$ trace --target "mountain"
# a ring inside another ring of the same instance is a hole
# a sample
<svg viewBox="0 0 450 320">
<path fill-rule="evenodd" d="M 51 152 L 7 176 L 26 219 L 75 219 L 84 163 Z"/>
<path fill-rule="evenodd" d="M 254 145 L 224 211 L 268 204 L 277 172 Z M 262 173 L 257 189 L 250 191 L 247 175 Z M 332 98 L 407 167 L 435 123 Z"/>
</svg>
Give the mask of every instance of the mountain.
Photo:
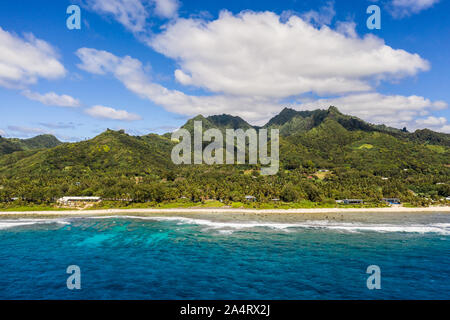
<svg viewBox="0 0 450 320">
<path fill-rule="evenodd" d="M 9 154 L 18 151 L 35 150 L 37 149 L 52 148 L 62 144 L 57 138 L 52 135 L 40 135 L 33 138 L 27 139 L 19 139 L 15 138 L 11 139 L 4 138 L 0 136 L 0 155 Z"/>
<path fill-rule="evenodd" d="M 253 127 L 240 117 L 223 114 L 221 115 L 215 115 L 206 117 L 199 115 L 187 121 L 182 127 L 192 133 L 194 126 L 194 121 L 201 121 L 202 123 L 203 130 L 207 130 L 213 128 L 217 128 L 223 132 L 227 129 L 242 129 L 246 130 Z"/>
<path fill-rule="evenodd" d="M 153 134 L 140 137 L 131 136 L 122 131 L 108 130 L 90 140 L 74 143 L 65 143 L 53 148 L 24 153 L 7 155 L 0 159 L 0 173 L 15 177 L 47 174 L 51 175 L 80 177 L 86 173 L 99 174 L 115 174 L 136 175 L 147 174 L 158 171 L 170 169 L 173 165 L 168 156 L 174 144 L 169 139 Z"/>
<path fill-rule="evenodd" d="M 355 130 L 387 132 L 400 132 L 400 130 L 392 128 L 386 127 L 385 128 L 376 126 L 368 123 L 356 117 L 342 114 L 336 107 L 332 106 L 328 110 L 298 111 L 292 109 L 286 108 L 278 115 L 271 119 L 264 127 L 267 128 L 276 128 L 280 129 L 281 134 L 286 135 L 296 134 L 300 132 L 304 132 L 318 126 L 328 119 L 334 120 L 340 124 L 345 128 L 352 131 Z"/>
<path fill-rule="evenodd" d="M 329 119 L 335 120 L 346 129 L 350 131 L 378 132 L 391 135 L 399 139 L 421 143 L 450 147 L 450 135 L 448 134 L 435 132 L 428 129 L 417 130 L 412 133 L 402 130 L 384 125 L 376 125 L 368 123 L 358 117 L 342 114 L 336 107 L 332 106 L 328 110 L 298 111 L 287 108 L 283 109 L 281 113 L 272 118 L 264 127 L 267 128 L 278 128 L 281 135 L 288 136 L 297 134 L 308 131 L 320 125 L 324 122 Z"/>
<path fill-rule="evenodd" d="M 334 203 L 334 199 L 359 198 L 376 203 L 383 197 L 399 197 L 404 201 L 418 204 L 427 202 L 426 198 L 439 199 L 450 195 L 450 148 L 449 143 L 450 135 L 425 129 L 410 133 L 403 130 L 368 123 L 356 117 L 343 114 L 334 106 L 326 110 L 298 111 L 287 108 L 268 122 L 263 128 L 280 128 L 280 170 L 276 176 L 260 176 L 260 165 L 174 165 L 171 160 L 171 152 L 176 143 L 170 140 L 170 135 L 159 135 L 131 136 L 122 131 L 108 130 L 92 139 L 76 143 L 61 143 L 45 136 L 26 140 L 0 139 L 3 154 L 0 158 L 0 199 L 19 197 L 35 202 L 52 202 L 55 198 L 65 195 L 96 195 L 109 199 L 132 199 L 138 202 L 154 201 L 158 202 L 175 200 L 184 197 L 197 201 L 208 199 L 222 199 L 226 201 L 244 201 L 245 195 L 254 195 L 261 203 L 276 198 L 291 202 L 308 201 Z M 229 128 L 238 129 L 248 129 L 253 127 L 238 116 L 223 115 L 204 117 L 200 115 L 187 121 L 183 128 L 193 132 L 194 121 L 203 121 L 203 130 L 218 128 L 223 131 Z"/>
<path fill-rule="evenodd" d="M 450 135 L 448 134 L 435 132 L 431 130 L 427 129 L 422 129 L 424 130 L 416 130 L 414 133 L 410 134 L 410 140 L 419 142 L 445 146 L 450 147 Z"/>
</svg>

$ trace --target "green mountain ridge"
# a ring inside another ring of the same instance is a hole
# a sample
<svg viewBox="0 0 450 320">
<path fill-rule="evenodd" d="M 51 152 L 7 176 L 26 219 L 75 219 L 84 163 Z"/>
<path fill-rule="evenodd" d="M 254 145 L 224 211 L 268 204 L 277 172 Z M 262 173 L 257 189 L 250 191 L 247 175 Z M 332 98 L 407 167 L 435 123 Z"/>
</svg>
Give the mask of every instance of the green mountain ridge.
<svg viewBox="0 0 450 320">
<path fill-rule="evenodd" d="M 75 143 L 65 143 L 45 149 L 32 149 L 46 145 L 40 138 L 14 152 L 9 151 L 0 157 L 0 201 L 18 197 L 34 202 L 52 202 L 55 198 L 66 195 L 96 195 L 109 199 L 131 199 L 138 202 L 153 201 L 171 201 L 184 197 L 196 201 L 208 199 L 221 199 L 225 201 L 243 201 L 246 194 L 254 195 L 261 203 L 276 198 L 291 202 L 306 201 L 322 202 L 345 198 L 360 198 L 369 201 L 378 201 L 383 197 L 399 197 L 405 201 L 419 203 L 426 198 L 447 197 L 450 192 L 450 158 L 449 135 L 425 129 L 410 133 L 397 129 L 369 124 L 358 118 L 342 114 L 333 106 L 326 110 L 300 111 L 285 109 L 277 116 L 271 119 L 264 128 L 280 128 L 280 169 L 278 174 L 273 176 L 260 176 L 260 165 L 174 165 L 171 160 L 171 152 L 176 143 L 171 140 L 169 135 L 130 136 L 123 131 L 108 130 L 92 139 Z M 203 122 L 203 129 L 253 128 L 240 117 L 225 115 L 204 117 L 200 115 L 187 121 L 183 127 L 191 131 L 195 120 Z M 1 139 L 9 144 L 12 139 Z"/>
<path fill-rule="evenodd" d="M 52 135 L 45 134 L 47 135 L 39 135 L 35 137 L 28 139 L 8 138 L 4 138 L 0 136 L 0 155 L 8 154 L 19 151 L 23 151 L 41 149 L 50 148 L 55 147 L 63 143 L 56 138 Z"/>
</svg>

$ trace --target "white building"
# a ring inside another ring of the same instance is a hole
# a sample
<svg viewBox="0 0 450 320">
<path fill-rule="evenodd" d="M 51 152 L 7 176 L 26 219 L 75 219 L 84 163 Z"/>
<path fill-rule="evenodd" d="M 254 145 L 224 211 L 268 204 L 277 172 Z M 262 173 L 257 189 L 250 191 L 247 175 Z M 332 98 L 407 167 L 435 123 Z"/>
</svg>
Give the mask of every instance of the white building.
<svg viewBox="0 0 450 320">
<path fill-rule="evenodd" d="M 58 203 L 67 205 L 67 204 L 75 202 L 97 202 L 101 201 L 101 198 L 99 197 L 84 197 L 70 196 L 66 196 L 57 200 Z"/>
</svg>

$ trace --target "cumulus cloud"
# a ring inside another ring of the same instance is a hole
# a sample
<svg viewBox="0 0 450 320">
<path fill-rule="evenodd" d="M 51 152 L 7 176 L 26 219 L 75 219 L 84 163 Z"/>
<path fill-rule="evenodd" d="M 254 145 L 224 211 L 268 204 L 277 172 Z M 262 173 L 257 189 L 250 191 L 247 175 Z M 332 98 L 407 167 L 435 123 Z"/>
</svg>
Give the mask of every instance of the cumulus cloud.
<svg viewBox="0 0 450 320">
<path fill-rule="evenodd" d="M 438 117 L 430 116 L 426 118 L 417 119 L 416 122 L 420 127 L 426 127 L 433 130 L 448 133 L 450 133 L 450 124 L 447 123 L 447 119 L 443 117 Z"/>
<path fill-rule="evenodd" d="M 280 99 L 263 97 L 227 95 L 221 94 L 205 96 L 192 96 L 177 90 L 170 90 L 153 81 L 145 73 L 141 62 L 128 56 L 124 57 L 118 57 L 108 52 L 89 48 L 81 48 L 76 52 L 82 62 L 79 67 L 91 73 L 112 74 L 130 91 L 163 107 L 168 111 L 191 116 L 199 114 L 208 115 L 223 113 L 238 115 L 255 124 L 262 125 L 272 116 L 280 111 L 283 103 Z M 350 94 L 346 96 L 330 99 L 323 99 L 302 103 L 293 104 L 293 107 L 300 109 L 316 109 L 320 107 L 325 108 L 331 105 L 338 106 L 343 112 L 356 115 L 366 120 L 378 123 L 386 123 L 390 125 L 399 127 L 410 123 L 414 117 L 425 115 L 429 109 L 442 109 L 448 107 L 444 101 L 433 101 L 417 96 L 387 96 L 371 92 L 373 93 Z M 96 60 L 96 64 L 91 63 Z"/>
<path fill-rule="evenodd" d="M 172 18 L 176 17 L 180 4 L 177 0 L 85 0 L 84 5 L 87 8 L 99 14 L 109 16 L 121 24 L 129 31 L 136 33 L 140 33 L 145 32 L 148 26 L 148 20 L 151 15 L 155 15 L 164 18 Z"/>
<path fill-rule="evenodd" d="M 65 76 L 66 71 L 63 65 L 59 62 L 57 54 L 52 46 L 46 42 L 36 38 L 31 34 L 26 34 L 23 38 L 4 30 L 0 26 L 0 86 L 11 88 L 22 88 L 27 85 L 36 83 L 39 78 L 50 79 L 56 79 Z"/>
<path fill-rule="evenodd" d="M 201 114 L 208 115 L 227 112 L 225 113 L 237 114 L 247 119 L 262 122 L 280 109 L 280 104 L 270 99 L 258 97 L 232 96 L 219 95 L 207 96 L 191 96 L 177 90 L 170 90 L 153 81 L 145 73 L 142 63 L 138 60 L 128 56 L 122 57 L 118 57 L 108 52 L 89 48 L 81 48 L 76 53 L 82 62 L 78 67 L 88 72 L 96 74 L 102 74 L 111 73 L 130 91 L 163 107 L 168 111 L 186 115 L 194 115 Z"/>
<path fill-rule="evenodd" d="M 239 96 L 255 96 L 277 98 L 299 95 L 308 92 L 313 92 L 320 95 L 367 91 L 374 87 L 371 82 L 414 75 L 429 68 L 429 63 L 418 55 L 390 47 L 381 39 L 372 35 L 367 35 L 363 38 L 348 34 L 351 30 L 351 25 L 346 26 L 347 34 L 323 26 L 319 28 L 297 16 L 291 16 L 286 22 L 282 22 L 279 16 L 271 12 L 252 12 L 246 11 L 236 15 L 223 10 L 217 20 L 207 21 L 200 19 L 180 19 L 168 26 L 164 32 L 155 36 L 149 43 L 155 50 L 177 61 L 180 67 L 175 73 L 175 77 L 181 84 L 197 86 L 213 92 Z"/>
<path fill-rule="evenodd" d="M 204 95 L 190 95 L 178 90 L 171 90 L 155 82 L 144 70 L 142 62 L 129 56 L 119 57 L 109 52 L 88 48 L 81 48 L 76 53 L 82 62 L 77 67 L 94 74 L 112 74 L 130 91 L 153 102 L 171 112 L 190 116 L 200 114 L 206 115 L 227 113 L 240 116 L 254 124 L 261 125 L 280 110 L 287 102 L 302 101 L 293 105 L 297 108 L 338 106 L 343 111 L 373 122 L 384 122 L 397 127 L 405 123 L 417 125 L 412 118 L 426 116 L 431 109 L 445 108 L 447 103 L 440 101 L 433 102 L 425 98 L 416 96 L 386 96 L 374 92 L 376 84 L 384 80 L 397 80 L 402 77 L 415 75 L 430 68 L 429 63 L 416 54 L 389 47 L 380 39 L 370 34 L 362 38 L 355 33 L 355 24 L 350 22 L 338 24 L 336 31 L 326 26 L 317 27 L 298 16 L 291 16 L 284 21 L 276 14 L 269 12 L 258 13 L 245 11 L 237 15 L 224 11 L 214 22 L 198 19 L 178 19 L 166 27 L 164 32 L 154 37 L 149 44 L 156 50 L 177 61 L 179 65 L 174 74 L 177 81 L 184 85 L 196 86 L 204 90 Z M 311 93 L 324 98 L 309 104 L 302 98 Z"/>
<path fill-rule="evenodd" d="M 180 4 L 177 0 L 152 0 L 154 1 L 155 9 L 155 14 L 156 14 L 161 17 L 166 18 L 171 18 L 176 16 L 179 8 Z"/>
<path fill-rule="evenodd" d="M 396 18 L 400 18 L 414 14 L 416 14 L 431 7 L 441 0 L 393 0 L 388 4 L 389 11 L 392 15 L 392 16 Z"/>
<path fill-rule="evenodd" d="M 98 118 L 110 119 L 115 120 L 130 121 L 141 120 L 142 118 L 138 115 L 130 113 L 124 110 L 117 110 L 113 108 L 99 105 L 97 105 L 85 110 L 85 112 L 91 116 Z"/>
<path fill-rule="evenodd" d="M 414 120 L 418 117 L 426 115 L 432 110 L 438 110 L 446 108 L 447 104 L 442 101 L 432 101 L 423 97 L 414 95 L 410 96 L 394 95 L 384 95 L 377 93 L 365 93 L 361 94 L 354 94 L 336 98 L 324 99 L 320 99 L 306 103 L 302 103 L 295 105 L 295 109 L 310 110 L 317 109 L 318 107 L 323 108 L 332 105 L 338 107 L 341 112 L 357 116 L 367 121 L 378 124 L 385 124 L 390 126 L 399 128 L 404 127 L 413 128 L 425 127 L 434 121 L 434 117 L 430 117 L 425 120 Z"/>
<path fill-rule="evenodd" d="M 332 21 L 336 13 L 334 7 L 334 3 L 330 1 L 325 6 L 321 7 L 318 11 L 312 10 L 309 11 L 301 15 L 301 16 L 305 21 L 319 25 L 329 25 Z"/>
<path fill-rule="evenodd" d="M 0 136 L 5 136 L 6 134 L 6 132 L 4 130 L 0 129 Z"/>
<path fill-rule="evenodd" d="M 149 1 L 133 0 L 86 0 L 86 4 L 88 8 L 100 14 L 104 14 L 112 16 L 115 20 L 123 25 L 127 29 L 132 32 L 140 32 L 144 31 L 146 25 L 146 21 L 149 15 L 145 4 Z"/>
<path fill-rule="evenodd" d="M 443 125 L 447 122 L 446 118 L 442 117 L 438 117 L 430 116 L 428 118 L 418 119 L 415 122 L 421 125 L 430 125 L 432 126 Z"/>
<path fill-rule="evenodd" d="M 450 125 L 445 125 L 441 127 L 442 128 L 436 129 L 441 132 L 448 133 L 450 134 Z"/>
<path fill-rule="evenodd" d="M 25 90 L 21 93 L 30 100 L 38 101 L 46 105 L 50 106 L 69 107 L 79 107 L 81 104 L 79 100 L 72 97 L 68 95 L 59 95 L 53 92 L 45 93 L 47 94 L 42 94 L 28 90 Z"/>
</svg>

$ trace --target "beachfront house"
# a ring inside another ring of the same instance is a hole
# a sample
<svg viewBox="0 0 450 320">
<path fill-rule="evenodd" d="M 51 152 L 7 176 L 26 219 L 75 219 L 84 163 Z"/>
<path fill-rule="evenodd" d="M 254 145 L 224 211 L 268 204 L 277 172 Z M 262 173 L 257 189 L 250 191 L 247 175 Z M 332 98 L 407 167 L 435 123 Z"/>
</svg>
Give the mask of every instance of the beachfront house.
<svg viewBox="0 0 450 320">
<path fill-rule="evenodd" d="M 248 196 L 245 196 L 245 200 L 248 201 L 256 201 L 256 197 L 250 195 L 246 195 Z"/>
<path fill-rule="evenodd" d="M 393 205 L 400 205 L 401 203 L 400 199 L 398 198 L 383 198 L 382 201 L 388 204 Z"/>
<path fill-rule="evenodd" d="M 359 199 L 344 199 L 343 202 L 345 204 L 363 204 L 364 202 L 363 200 Z"/>
<path fill-rule="evenodd" d="M 71 205 L 80 204 L 93 203 L 101 201 L 101 198 L 99 197 L 88 197 L 70 196 L 66 196 L 57 200 L 58 203 L 62 205 Z"/>
</svg>

